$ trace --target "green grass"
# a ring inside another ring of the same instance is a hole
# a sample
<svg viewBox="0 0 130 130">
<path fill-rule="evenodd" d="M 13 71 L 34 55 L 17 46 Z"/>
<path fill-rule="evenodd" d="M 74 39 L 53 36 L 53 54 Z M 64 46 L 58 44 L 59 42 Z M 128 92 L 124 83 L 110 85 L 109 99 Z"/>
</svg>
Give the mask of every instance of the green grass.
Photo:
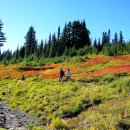
<svg viewBox="0 0 130 130">
<path fill-rule="evenodd" d="M 55 79 L 49 80 L 42 80 L 37 77 L 28 78 L 24 81 L 18 80 L 12 80 L 8 79 L 0 81 L 0 99 L 4 100 L 5 101 L 13 108 L 18 108 L 31 114 L 35 114 L 35 116 L 41 120 L 43 125 L 46 125 L 47 120 L 48 121 L 53 123 L 50 126 L 54 128 L 61 127 L 66 127 L 65 123 L 64 122 L 61 126 L 59 122 L 62 122 L 61 117 L 64 118 L 69 118 L 71 121 L 71 118 L 76 116 L 77 117 L 83 111 L 87 111 L 89 107 L 90 108 L 96 105 L 101 104 L 105 102 L 120 98 L 125 98 L 130 92 L 130 76 L 128 75 L 107 75 L 104 77 L 99 77 L 97 81 L 98 82 L 93 82 L 93 80 L 89 83 L 83 83 L 77 80 L 78 81 L 72 81 L 60 83 L 56 80 Z M 88 118 L 83 121 L 87 123 L 95 118 L 95 115 L 92 113 L 88 115 Z M 115 117 L 113 116 L 109 117 L 109 116 L 105 119 L 110 121 L 108 122 L 111 123 L 115 121 Z M 97 125 L 100 126 L 100 118 L 98 123 L 97 121 Z M 119 119 L 120 121 L 120 117 L 117 116 L 117 120 Z M 102 122 L 103 125 L 107 122 Z M 92 127 L 95 127 L 94 123 Z M 32 126 L 30 126 L 31 130 Z M 104 129 L 106 128 L 105 126 Z"/>
</svg>

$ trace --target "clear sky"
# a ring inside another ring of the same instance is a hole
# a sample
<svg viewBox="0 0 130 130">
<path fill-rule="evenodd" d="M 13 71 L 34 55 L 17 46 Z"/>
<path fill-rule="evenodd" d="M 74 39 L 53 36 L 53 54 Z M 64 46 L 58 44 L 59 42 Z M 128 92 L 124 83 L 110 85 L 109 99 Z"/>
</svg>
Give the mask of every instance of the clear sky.
<svg viewBox="0 0 130 130">
<path fill-rule="evenodd" d="M 25 40 L 24 38 L 30 26 L 34 26 L 36 33 L 36 37 L 40 43 L 41 39 L 44 39 L 42 40 L 48 39 L 49 34 L 52 33 L 57 32 L 58 26 L 60 26 L 62 30 L 66 21 L 67 24 L 69 21 L 78 20 L 83 20 L 85 19 L 87 26 L 91 33 L 90 37 L 94 40 L 96 36 L 97 39 L 102 37 L 102 32 L 105 31 L 111 30 L 111 38 L 113 38 L 115 32 L 119 33 L 120 29 L 123 33 L 124 38 L 127 42 L 128 41 L 130 40 L 130 0 L 0 0 L 0 17 L 2 21 L 4 24 L 3 28 L 3 32 L 6 33 L 7 41 L 4 46 L 0 48 L 3 50 L 9 49 L 14 50 L 17 48 L 18 44 L 20 46 L 24 44 Z"/>
</svg>

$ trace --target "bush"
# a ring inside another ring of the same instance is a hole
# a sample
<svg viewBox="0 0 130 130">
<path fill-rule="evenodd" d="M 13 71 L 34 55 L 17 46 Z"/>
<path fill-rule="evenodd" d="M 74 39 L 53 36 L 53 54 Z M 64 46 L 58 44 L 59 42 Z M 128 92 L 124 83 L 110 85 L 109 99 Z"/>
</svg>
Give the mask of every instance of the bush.
<svg viewBox="0 0 130 130">
<path fill-rule="evenodd" d="M 25 127 L 29 130 L 42 130 L 44 129 L 40 126 L 36 126 L 33 124 L 32 124 Z"/>
<path fill-rule="evenodd" d="M 114 76 L 110 75 L 107 75 L 105 76 L 101 79 L 104 83 L 105 82 L 109 83 L 112 82 L 114 80 Z"/>
<path fill-rule="evenodd" d="M 69 54 L 69 56 L 76 56 L 77 54 L 77 52 L 75 48 L 73 47 Z"/>
<path fill-rule="evenodd" d="M 79 56 L 81 56 L 85 55 L 85 53 L 84 49 L 79 49 L 77 52 L 78 57 Z"/>
<path fill-rule="evenodd" d="M 68 129 L 66 124 L 64 123 L 66 122 L 62 122 L 64 121 L 59 118 L 54 118 L 56 119 L 53 119 L 50 125 L 50 129 L 54 130 L 55 129 L 60 129 L 58 130 L 64 129 Z"/>
</svg>

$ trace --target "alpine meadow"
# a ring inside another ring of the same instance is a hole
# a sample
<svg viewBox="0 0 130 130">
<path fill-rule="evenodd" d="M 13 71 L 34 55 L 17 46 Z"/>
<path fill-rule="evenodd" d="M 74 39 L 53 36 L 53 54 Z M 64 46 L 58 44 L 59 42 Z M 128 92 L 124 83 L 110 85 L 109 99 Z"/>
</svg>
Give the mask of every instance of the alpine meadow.
<svg viewBox="0 0 130 130">
<path fill-rule="evenodd" d="M 111 32 L 117 29 L 111 28 L 115 19 L 113 18 L 112 24 L 110 20 L 104 24 L 105 17 L 100 21 L 100 25 L 94 18 L 93 22 L 95 22 L 97 27 L 95 30 L 98 30 L 98 25 L 104 26 L 109 24 L 110 28 L 103 30 L 99 37 L 92 37 L 91 32 L 95 31 L 88 26 L 87 15 L 80 19 L 79 13 L 81 8 L 83 15 L 85 10 L 83 7 L 86 7 L 82 3 L 82 7 L 77 8 L 78 11 L 71 15 L 71 10 L 68 6 L 72 7 L 72 9 L 76 9 L 72 6 L 78 6 L 77 1 L 68 5 L 64 2 L 65 5 L 55 9 L 53 7 L 52 16 L 54 11 L 55 12 L 62 10 L 62 9 L 69 12 L 62 14 L 66 19 L 70 13 L 72 19 L 62 22 L 63 17 L 57 21 L 58 25 L 54 33 L 52 32 L 48 33 L 48 37 L 43 38 L 39 41 L 39 35 L 37 27 L 33 25 L 37 16 L 35 16 L 36 10 L 40 10 L 45 15 L 41 15 L 38 22 L 39 26 L 41 21 L 43 26 L 47 20 L 49 28 L 53 24 L 58 15 L 50 22 L 49 20 L 49 12 L 44 13 L 44 8 L 50 7 L 50 11 L 53 4 L 50 6 L 45 5 L 41 8 L 40 4 L 36 4 L 41 0 L 38 0 L 33 6 L 27 2 L 27 6 L 24 7 L 24 11 L 28 11 L 28 13 L 34 17 L 29 24 L 23 37 L 24 41 L 20 45 L 20 39 L 14 44 L 10 39 L 11 34 L 15 34 L 16 40 L 23 32 L 19 30 L 26 27 L 24 25 L 29 19 L 21 21 L 21 23 L 17 22 L 16 26 L 13 26 L 14 30 L 18 28 L 18 33 L 12 30 L 9 37 L 9 28 L 11 28 L 6 20 L 11 22 L 9 23 L 13 25 L 14 16 L 6 16 L 6 13 L 12 14 L 8 9 L 3 18 L 0 8 L 0 79 L 0 130 L 129 130 L 130 128 L 130 40 L 125 38 L 127 37 L 125 31 L 120 29 L 121 24 L 117 23 L 119 31 Z M 23 8 L 23 2 L 18 2 L 17 0 L 14 10 L 10 8 L 14 14 L 22 14 L 17 20 L 21 17 L 20 21 L 23 18 L 22 13 L 23 10 L 16 4 L 20 3 Z M 98 14 L 109 13 L 113 16 L 115 12 L 112 14 L 111 9 L 107 12 L 104 7 L 104 3 L 102 3 Z M 15 49 L 13 51 L 10 47 L 3 49 L 9 41 Z M 41 16 L 45 18 L 42 22 Z M 31 9 L 35 10 L 35 11 L 31 13 Z M 89 0 L 88 3 L 88 12 L 89 10 Z M 124 14 L 120 13 L 121 18 Z M 78 19 L 73 16 L 77 15 Z M 58 4 L 58 0 L 54 5 Z M 119 0 L 117 4 L 119 4 L 121 0 Z M 129 27 L 122 23 L 127 28 Z M 127 9 L 126 7 L 121 10 Z M 127 3 L 127 0 L 123 1 Z M 90 18 L 88 14 L 88 19 Z"/>
</svg>

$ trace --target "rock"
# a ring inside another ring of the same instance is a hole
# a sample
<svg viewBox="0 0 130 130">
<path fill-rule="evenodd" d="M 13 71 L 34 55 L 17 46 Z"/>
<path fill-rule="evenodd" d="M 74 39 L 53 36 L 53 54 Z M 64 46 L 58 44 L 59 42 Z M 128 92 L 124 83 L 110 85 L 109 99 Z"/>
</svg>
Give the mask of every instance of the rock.
<svg viewBox="0 0 130 130">
<path fill-rule="evenodd" d="M 33 124 L 33 121 L 35 125 L 40 125 L 40 121 L 39 123 L 38 120 L 34 117 L 31 119 L 27 113 L 21 112 L 17 109 L 18 110 L 13 111 L 9 108 L 7 106 L 4 102 L 0 101 L 0 127 L 5 128 L 11 130 L 27 130 L 24 126 L 31 124 Z"/>
</svg>

